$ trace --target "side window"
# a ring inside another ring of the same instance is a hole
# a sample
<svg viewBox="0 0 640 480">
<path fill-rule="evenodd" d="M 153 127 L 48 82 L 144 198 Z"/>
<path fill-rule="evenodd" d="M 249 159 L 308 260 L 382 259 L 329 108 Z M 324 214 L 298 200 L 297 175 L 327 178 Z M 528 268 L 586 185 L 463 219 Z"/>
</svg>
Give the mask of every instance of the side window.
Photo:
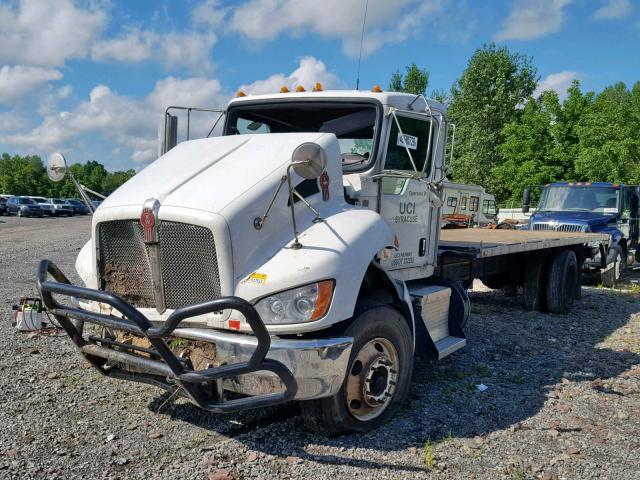
<svg viewBox="0 0 640 480">
<path fill-rule="evenodd" d="M 478 211 L 478 209 L 479 197 L 475 196 L 471 196 L 470 199 L 470 203 L 469 210 L 472 211 Z"/>
<path fill-rule="evenodd" d="M 467 208 L 467 197 L 462 197 L 461 200 L 461 210 L 466 210 Z"/>
<path fill-rule="evenodd" d="M 455 197 L 448 197 L 447 200 L 447 206 L 452 207 L 456 207 L 457 205 L 457 198 Z"/>
<path fill-rule="evenodd" d="M 482 210 L 485 215 L 495 215 L 496 213 L 495 202 L 491 200 L 483 200 L 483 205 Z"/>
<path fill-rule="evenodd" d="M 624 197 L 622 214 L 622 218 L 630 219 L 628 218 L 634 219 L 638 217 L 638 201 L 639 203 L 638 193 L 635 188 L 624 188 Z"/>
<path fill-rule="evenodd" d="M 429 139 L 429 131 L 431 124 L 431 120 L 424 120 L 400 115 L 396 115 L 404 136 L 404 140 L 398 129 L 398 126 L 393 118 L 391 118 L 391 126 L 387 149 L 385 165 L 384 169 L 391 170 L 396 170 L 413 171 L 413 167 L 410 159 L 407 153 L 408 148 L 418 171 L 422 171 L 426 163 L 426 173 L 430 172 L 431 164 L 431 154 L 427 150 Z M 435 140 L 435 135 L 431 138 L 432 145 Z"/>
</svg>

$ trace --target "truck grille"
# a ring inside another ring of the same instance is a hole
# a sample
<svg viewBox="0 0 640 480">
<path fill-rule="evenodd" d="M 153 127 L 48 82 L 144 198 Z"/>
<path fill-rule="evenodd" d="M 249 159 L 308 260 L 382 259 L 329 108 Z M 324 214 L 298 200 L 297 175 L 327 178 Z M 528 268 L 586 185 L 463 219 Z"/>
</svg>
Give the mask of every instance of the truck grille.
<svg viewBox="0 0 640 480">
<path fill-rule="evenodd" d="M 173 309 L 217 298 L 221 295 L 218 267 L 214 240 L 212 232 L 204 227 L 177 222 L 161 221 L 158 226 L 160 268 L 163 284 L 163 292 L 166 308 Z M 136 307 L 145 308 L 156 307 L 153 291 L 152 266 L 149 257 L 148 247 L 144 242 L 143 230 L 139 220 L 118 220 L 99 223 L 98 228 L 99 270 L 102 288 L 124 298 Z"/>
<path fill-rule="evenodd" d="M 562 224 L 540 223 L 535 223 L 533 226 L 533 230 L 542 231 L 549 231 L 572 232 L 581 232 L 585 231 L 584 226 L 577 224 Z"/>
</svg>

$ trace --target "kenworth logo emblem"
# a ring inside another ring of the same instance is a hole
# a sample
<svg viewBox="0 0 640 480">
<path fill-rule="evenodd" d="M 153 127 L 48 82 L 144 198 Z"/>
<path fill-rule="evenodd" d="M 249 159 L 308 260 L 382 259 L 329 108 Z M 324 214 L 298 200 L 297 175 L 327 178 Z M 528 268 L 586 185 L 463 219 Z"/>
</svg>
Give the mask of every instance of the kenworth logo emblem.
<svg viewBox="0 0 640 480">
<path fill-rule="evenodd" d="M 158 243 L 157 223 L 158 224 L 157 214 L 159 207 L 159 202 L 155 199 L 148 199 L 145 203 L 140 217 L 140 221 L 144 234 L 144 243 Z"/>
</svg>

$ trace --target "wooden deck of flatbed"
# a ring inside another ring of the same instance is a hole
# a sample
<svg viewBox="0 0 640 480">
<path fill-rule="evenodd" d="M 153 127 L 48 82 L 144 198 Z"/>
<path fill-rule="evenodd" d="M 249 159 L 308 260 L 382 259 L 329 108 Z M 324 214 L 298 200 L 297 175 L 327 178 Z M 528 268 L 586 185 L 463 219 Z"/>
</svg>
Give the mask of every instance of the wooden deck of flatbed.
<svg viewBox="0 0 640 480">
<path fill-rule="evenodd" d="M 469 228 L 467 229 L 441 229 L 439 247 L 441 251 L 454 250 L 463 250 L 469 253 L 476 252 L 476 258 L 484 258 L 573 245 L 580 245 L 595 242 L 608 242 L 609 235 L 594 233 L 512 230 Z"/>
</svg>

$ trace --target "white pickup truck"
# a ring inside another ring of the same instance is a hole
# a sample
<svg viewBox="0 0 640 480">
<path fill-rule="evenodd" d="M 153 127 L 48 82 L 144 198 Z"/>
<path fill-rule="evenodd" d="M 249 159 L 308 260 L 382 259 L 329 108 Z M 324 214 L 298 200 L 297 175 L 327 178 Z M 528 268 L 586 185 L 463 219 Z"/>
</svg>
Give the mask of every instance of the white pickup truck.
<svg viewBox="0 0 640 480">
<path fill-rule="evenodd" d="M 439 360 L 465 346 L 464 326 L 469 316 L 469 299 L 463 286 L 476 277 L 523 287 L 526 306 L 559 313 L 568 311 L 579 292 L 579 264 L 604 237 L 585 233 L 530 232 L 463 231 L 440 232 L 444 154 L 448 124 L 444 106 L 420 95 L 375 91 L 314 91 L 238 97 L 228 103 L 222 136 L 185 141 L 172 148 L 104 200 L 93 216 L 91 239 L 80 252 L 75 266 L 85 286 L 73 286 L 51 260 L 40 262 L 37 281 L 42 298 L 87 360 L 105 376 L 148 383 L 187 397 L 204 409 L 220 412 L 268 406 L 292 400 L 300 401 L 306 424 L 331 434 L 368 431 L 391 418 L 407 397 L 416 353 Z M 176 145 L 176 118 L 166 114 L 165 146 Z M 61 158 L 58 154 L 49 171 L 60 180 Z"/>
</svg>

